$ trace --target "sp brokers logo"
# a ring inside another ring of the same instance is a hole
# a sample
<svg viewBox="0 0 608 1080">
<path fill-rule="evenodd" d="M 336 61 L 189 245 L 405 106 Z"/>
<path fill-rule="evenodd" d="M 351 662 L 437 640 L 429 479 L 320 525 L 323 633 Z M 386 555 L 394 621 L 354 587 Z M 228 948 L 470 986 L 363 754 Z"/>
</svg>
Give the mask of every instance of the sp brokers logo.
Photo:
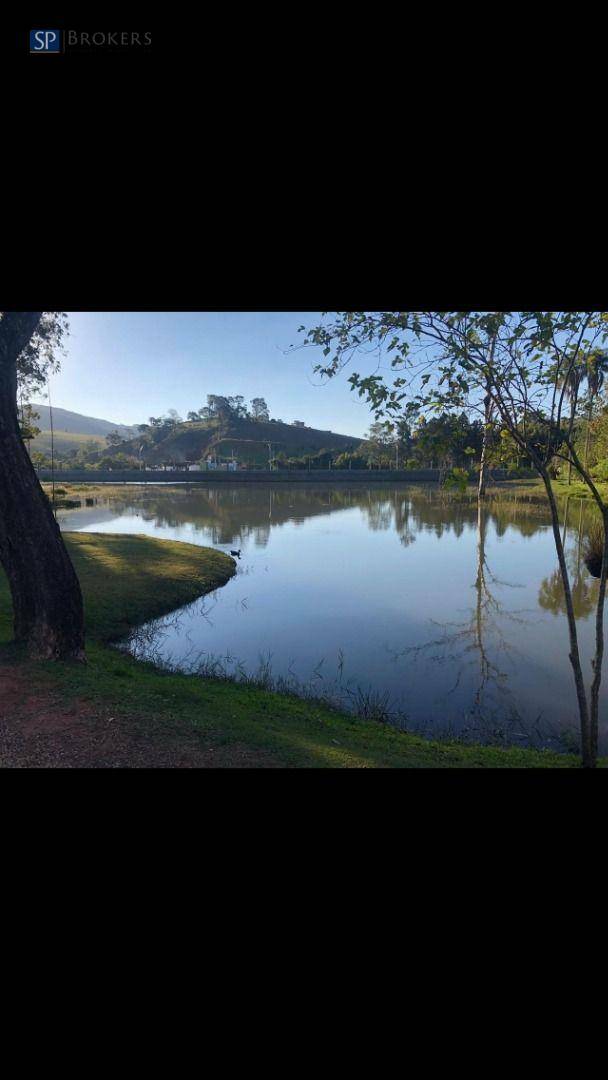
<svg viewBox="0 0 608 1080">
<path fill-rule="evenodd" d="M 31 30 L 29 36 L 29 49 L 30 53 L 50 54 L 62 52 L 62 30 Z"/>
</svg>

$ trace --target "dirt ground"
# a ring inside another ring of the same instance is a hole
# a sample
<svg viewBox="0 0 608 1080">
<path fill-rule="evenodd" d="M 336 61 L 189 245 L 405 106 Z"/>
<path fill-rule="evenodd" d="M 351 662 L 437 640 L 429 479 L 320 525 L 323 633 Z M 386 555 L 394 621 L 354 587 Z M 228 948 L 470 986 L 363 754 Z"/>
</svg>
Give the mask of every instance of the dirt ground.
<svg viewBox="0 0 608 1080">
<path fill-rule="evenodd" d="M 106 709 L 78 700 L 67 702 L 51 689 L 31 688 L 24 668 L 11 664 L 0 664 L 0 768 L 269 768 L 278 764 L 271 754 L 238 744 L 214 747 L 205 744 L 204 739 L 191 729 L 176 726 L 150 727 L 143 718 L 121 716 Z"/>
</svg>

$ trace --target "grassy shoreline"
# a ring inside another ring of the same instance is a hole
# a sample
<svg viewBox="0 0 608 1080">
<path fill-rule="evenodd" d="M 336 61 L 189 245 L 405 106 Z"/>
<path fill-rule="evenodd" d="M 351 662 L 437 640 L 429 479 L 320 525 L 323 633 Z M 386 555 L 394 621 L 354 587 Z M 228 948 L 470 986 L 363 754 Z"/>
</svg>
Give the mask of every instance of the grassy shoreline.
<svg viewBox="0 0 608 1080">
<path fill-rule="evenodd" d="M 56 491 L 80 498 L 102 494 L 106 496 L 122 494 L 132 485 L 121 482 L 114 483 L 95 481 L 66 481 L 58 474 L 55 485 Z M 488 482 L 487 491 L 488 495 L 497 497 L 501 495 L 520 495 L 537 498 L 541 501 L 546 501 L 546 494 L 543 482 L 540 478 L 503 480 Z M 582 482 L 574 480 L 569 486 L 566 480 L 554 480 L 551 484 L 556 495 L 560 497 L 566 496 L 592 498 L 588 488 Z M 376 479 L 373 472 L 364 478 L 368 483 L 397 484 L 410 484 L 414 487 L 435 487 L 439 492 L 440 486 L 436 481 L 409 479 L 400 477 L 396 480 Z M 156 489 L 164 491 L 173 484 L 156 481 L 141 486 L 151 490 Z M 604 499 L 608 500 L 608 483 L 596 481 L 596 487 Z M 44 480 L 41 486 L 50 497 L 52 489 L 51 482 Z M 468 492 L 477 492 L 477 482 L 471 482 L 467 488 Z M 309 481 L 312 486 L 315 482 L 314 472 Z M 213 483 L 213 474 L 209 474 L 209 483 Z"/>
<path fill-rule="evenodd" d="M 488 493 L 496 496 L 506 493 L 536 497 L 540 500 L 546 502 L 547 498 L 543 481 L 539 478 L 526 480 L 506 480 L 488 484 Z M 584 483 L 574 480 L 569 484 L 564 479 L 552 480 L 552 489 L 557 497 L 573 497 L 593 500 L 592 494 Z M 602 498 L 608 502 L 608 483 L 595 480 L 595 485 Z"/>
<path fill-rule="evenodd" d="M 238 748 L 247 750 L 247 766 L 312 767 L 497 768 L 577 768 L 578 757 L 518 748 L 505 749 L 446 742 L 434 742 L 376 723 L 362 720 L 319 703 L 242 684 L 181 674 L 167 674 L 110 646 L 134 626 L 167 613 L 225 584 L 235 572 L 234 561 L 219 551 L 141 536 L 77 533 L 65 537 L 83 588 L 88 634 L 87 665 L 36 663 L 25 660 L 11 642 L 10 599 L 5 579 L 0 575 L 0 679 L 9 666 L 26 676 L 28 685 L 41 694 L 59 697 L 72 711 L 103 710 L 144 741 L 154 738 L 166 745 L 185 732 L 229 768 Z"/>
</svg>

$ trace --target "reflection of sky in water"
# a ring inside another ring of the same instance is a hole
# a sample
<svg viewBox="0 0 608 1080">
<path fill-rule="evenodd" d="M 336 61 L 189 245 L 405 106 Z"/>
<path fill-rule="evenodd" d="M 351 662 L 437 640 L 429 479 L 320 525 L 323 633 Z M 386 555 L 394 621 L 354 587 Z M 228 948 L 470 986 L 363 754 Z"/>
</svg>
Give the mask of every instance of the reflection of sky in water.
<svg viewBox="0 0 608 1080">
<path fill-rule="evenodd" d="M 340 689 L 347 704 L 357 684 L 389 696 L 393 707 L 406 713 L 411 727 L 500 739 L 500 731 L 517 743 L 547 741 L 549 735 L 576 728 L 576 706 L 559 582 L 552 578 L 557 562 L 547 516 L 541 508 L 490 508 L 482 538 L 486 560 L 479 576 L 480 542 L 476 507 L 447 503 L 421 489 L 369 487 L 362 489 L 271 489 L 263 485 L 223 489 L 126 493 L 108 499 L 101 495 L 97 506 L 62 514 L 62 528 L 137 534 L 243 550 L 238 575 L 212 598 L 183 610 L 178 620 L 159 621 L 165 632 L 155 643 L 159 654 L 190 667 L 197 656 L 220 656 L 231 671 L 237 661 L 250 673 L 269 655 L 274 676 L 291 676 L 321 690 Z M 565 534 L 579 611 L 578 624 L 583 665 L 590 683 L 594 630 L 593 603 L 597 588 L 579 557 L 579 537 L 585 533 L 578 502 L 572 500 Z"/>
</svg>

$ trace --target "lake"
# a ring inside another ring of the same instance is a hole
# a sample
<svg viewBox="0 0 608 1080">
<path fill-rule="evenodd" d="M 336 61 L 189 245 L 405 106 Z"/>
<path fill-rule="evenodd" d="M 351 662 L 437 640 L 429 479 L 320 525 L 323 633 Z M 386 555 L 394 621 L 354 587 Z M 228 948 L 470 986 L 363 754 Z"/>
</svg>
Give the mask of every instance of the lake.
<svg viewBox="0 0 608 1080">
<path fill-rule="evenodd" d="M 393 723 L 428 735 L 453 736 L 487 742 L 569 749 L 578 746 L 578 721 L 563 599 L 548 509 L 527 497 L 491 499 L 480 516 L 474 497 L 449 497 L 435 487 L 360 482 L 356 485 L 202 485 L 160 488 L 129 486 L 106 493 L 99 487 L 92 506 L 57 512 L 63 530 L 142 534 L 241 552 L 237 574 L 223 589 L 146 628 L 129 643 L 134 653 L 168 661 L 184 670 L 270 677 L 370 715 L 390 714 Z M 589 686 L 594 642 L 594 609 L 598 583 L 584 568 L 582 548 L 591 508 L 572 498 L 561 510 L 577 614 L 583 670 Z M 602 687 L 600 752 L 608 752 L 607 689 Z"/>
</svg>

